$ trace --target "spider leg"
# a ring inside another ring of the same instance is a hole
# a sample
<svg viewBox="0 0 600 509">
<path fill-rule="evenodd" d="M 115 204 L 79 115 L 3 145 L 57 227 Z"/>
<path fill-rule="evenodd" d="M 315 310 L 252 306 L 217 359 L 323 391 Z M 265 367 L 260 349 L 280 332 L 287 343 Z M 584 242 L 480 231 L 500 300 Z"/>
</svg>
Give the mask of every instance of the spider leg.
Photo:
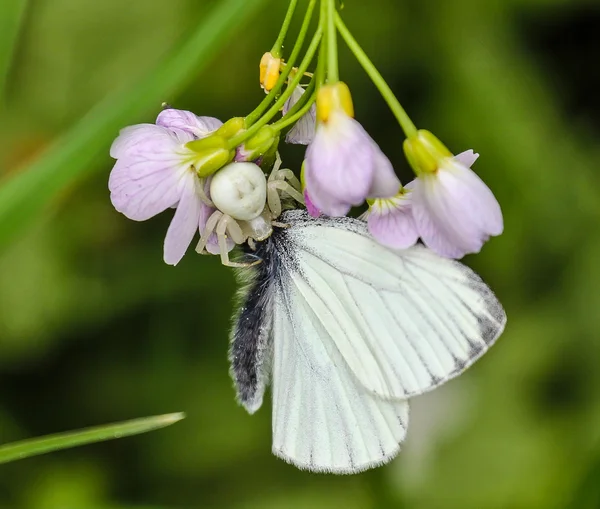
<svg viewBox="0 0 600 509">
<path fill-rule="evenodd" d="M 276 181 L 272 180 L 267 185 L 267 200 L 270 211 L 273 218 L 278 218 L 282 211 L 281 201 L 277 187 L 273 185 Z"/>
<path fill-rule="evenodd" d="M 196 250 L 198 253 L 203 253 L 210 236 L 214 231 L 218 223 L 223 215 L 221 211 L 215 211 L 208 219 L 206 223 L 205 227 L 201 235 L 200 240 L 197 245 Z"/>
<path fill-rule="evenodd" d="M 238 222 L 229 216 L 226 216 L 227 227 L 226 231 L 227 232 L 235 244 L 243 244 L 248 237 L 242 230 Z"/>
<path fill-rule="evenodd" d="M 276 156 L 276 160 L 272 170 L 269 176 L 268 181 L 274 180 L 281 167 L 282 163 L 282 160 L 280 155 L 278 151 L 277 150 Z"/>
<path fill-rule="evenodd" d="M 288 169 L 281 169 L 283 170 L 278 170 L 277 175 L 275 179 L 278 180 L 287 180 L 291 186 L 298 190 L 302 189 L 301 183 L 295 175 L 292 170 Z"/>
<path fill-rule="evenodd" d="M 286 193 L 299 203 L 303 205 L 305 204 L 304 198 L 302 194 L 290 184 L 288 182 L 281 180 L 275 180 L 271 182 L 270 181 L 269 185 Z"/>
<path fill-rule="evenodd" d="M 241 268 L 254 266 L 262 262 L 260 259 L 250 263 L 243 263 L 233 262 L 229 260 L 229 253 L 227 243 L 227 235 L 226 233 L 232 221 L 233 221 L 231 217 L 227 215 L 223 215 L 219 220 L 217 225 L 216 230 L 220 251 L 221 261 L 224 266 Z"/>
</svg>

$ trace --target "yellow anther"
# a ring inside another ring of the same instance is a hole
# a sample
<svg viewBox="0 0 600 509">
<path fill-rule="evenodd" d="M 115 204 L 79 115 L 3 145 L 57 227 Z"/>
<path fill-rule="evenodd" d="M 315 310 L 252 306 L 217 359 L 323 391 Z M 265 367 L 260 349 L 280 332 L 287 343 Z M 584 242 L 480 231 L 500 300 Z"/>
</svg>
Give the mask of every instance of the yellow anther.
<svg viewBox="0 0 600 509">
<path fill-rule="evenodd" d="M 261 87 L 265 89 L 268 93 L 276 84 L 280 76 L 281 66 L 282 62 L 281 58 L 275 58 L 269 51 L 263 55 L 260 64 L 260 81 Z"/>
<path fill-rule="evenodd" d="M 345 83 L 340 82 L 330 85 L 325 85 L 320 88 L 317 95 L 317 118 L 319 122 L 327 122 L 331 114 L 335 111 L 342 111 L 347 115 L 354 118 L 354 110 L 352 98 L 349 88 Z"/>
</svg>

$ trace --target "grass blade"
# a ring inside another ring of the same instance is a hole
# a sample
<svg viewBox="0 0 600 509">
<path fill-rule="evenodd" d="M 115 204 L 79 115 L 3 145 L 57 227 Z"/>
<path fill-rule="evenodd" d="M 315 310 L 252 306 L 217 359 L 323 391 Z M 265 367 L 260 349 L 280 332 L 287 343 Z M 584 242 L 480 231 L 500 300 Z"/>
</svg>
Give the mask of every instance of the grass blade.
<svg viewBox="0 0 600 509">
<path fill-rule="evenodd" d="M 105 441 L 143 433 L 169 426 L 181 420 L 186 416 L 182 413 L 174 413 L 126 421 L 119 423 L 95 427 L 20 441 L 0 446 L 0 463 L 4 463 L 59 450 L 97 442 Z"/>
<path fill-rule="evenodd" d="M 144 76 L 135 86 L 116 97 L 109 97 L 94 108 L 43 156 L 29 167 L 6 179 L 0 187 L 0 248 L 5 246 L 17 233 L 35 219 L 53 197 L 84 174 L 99 154 L 105 152 L 119 130 L 145 111 L 152 104 L 159 104 L 167 96 L 173 95 L 177 90 L 181 90 L 200 68 L 208 62 L 220 44 L 224 43 L 238 26 L 259 8 L 267 0 L 223 0 L 205 19 L 189 40 L 149 75 Z"/>
<path fill-rule="evenodd" d="M 28 0 L 3 0 L 0 3 L 0 107 L 5 102 L 5 90 L 19 35 L 27 5 Z"/>
</svg>

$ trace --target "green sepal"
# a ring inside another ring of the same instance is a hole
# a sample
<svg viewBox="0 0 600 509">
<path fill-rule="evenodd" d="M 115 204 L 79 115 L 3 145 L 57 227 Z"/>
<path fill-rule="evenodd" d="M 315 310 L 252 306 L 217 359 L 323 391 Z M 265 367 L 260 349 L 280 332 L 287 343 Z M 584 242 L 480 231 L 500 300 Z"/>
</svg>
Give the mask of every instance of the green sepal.
<svg viewBox="0 0 600 509">
<path fill-rule="evenodd" d="M 226 122 L 217 130 L 215 134 L 221 136 L 226 139 L 229 139 L 238 134 L 245 129 L 245 119 L 242 117 L 234 117 Z"/>
<path fill-rule="evenodd" d="M 277 150 L 279 142 L 279 132 L 269 125 L 266 125 L 259 130 L 256 135 L 253 136 L 244 143 L 242 150 L 245 160 L 251 161 L 270 155 L 274 156 Z"/>
<path fill-rule="evenodd" d="M 268 150 L 263 156 L 262 161 L 260 166 L 264 169 L 266 168 L 270 171 L 273 167 L 277 158 L 277 155 L 280 138 L 280 133 L 277 133 L 277 137 Z"/>
<path fill-rule="evenodd" d="M 407 159 L 417 176 L 423 173 L 433 173 L 437 171 L 442 160 L 452 156 L 452 154 L 438 138 L 428 131 L 424 130 L 419 130 L 415 135 L 408 138 L 404 141 L 403 147 Z"/>
<path fill-rule="evenodd" d="M 230 151 L 227 144 L 227 140 L 221 136 L 214 134 L 205 138 L 193 141 L 186 144 L 187 148 L 194 152 L 191 161 L 199 177 L 203 178 L 213 174 L 225 165 L 232 161 L 235 156 L 235 151 Z"/>
</svg>

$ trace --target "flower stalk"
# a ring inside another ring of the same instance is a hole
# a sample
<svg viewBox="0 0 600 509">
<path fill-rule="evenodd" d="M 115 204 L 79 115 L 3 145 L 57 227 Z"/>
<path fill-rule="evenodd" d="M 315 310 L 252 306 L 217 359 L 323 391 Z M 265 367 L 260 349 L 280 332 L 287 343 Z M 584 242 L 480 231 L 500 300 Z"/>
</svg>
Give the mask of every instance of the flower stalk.
<svg viewBox="0 0 600 509">
<path fill-rule="evenodd" d="M 271 50 L 272 55 L 277 58 L 282 58 L 282 53 L 283 45 L 297 5 L 298 0 L 291 0 L 283 23 L 278 36 Z"/>
<path fill-rule="evenodd" d="M 417 132 L 417 128 L 412 121 L 381 74 L 352 35 L 337 12 L 335 14 L 335 23 L 338 31 L 365 71 L 378 89 L 402 128 L 407 138 L 415 136 Z"/>
<path fill-rule="evenodd" d="M 276 98 L 285 84 L 302 49 L 310 24 L 315 6 L 317 0 L 310 0 L 298 37 L 287 62 L 277 82 L 263 100 L 251 113 L 246 116 L 245 123 L 247 130 L 255 124 L 267 110 L 269 106 Z"/>
</svg>

